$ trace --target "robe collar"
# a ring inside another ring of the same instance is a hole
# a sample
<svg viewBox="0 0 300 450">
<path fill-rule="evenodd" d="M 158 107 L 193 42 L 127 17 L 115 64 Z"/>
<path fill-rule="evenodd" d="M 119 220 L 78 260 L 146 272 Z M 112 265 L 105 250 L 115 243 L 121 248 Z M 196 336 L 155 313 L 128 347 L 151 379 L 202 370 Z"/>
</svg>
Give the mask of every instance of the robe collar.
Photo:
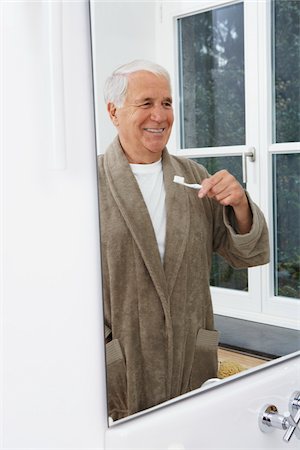
<svg viewBox="0 0 300 450">
<path fill-rule="evenodd" d="M 168 302 L 173 290 L 186 248 L 190 222 L 188 197 L 185 189 L 181 188 L 172 181 L 176 174 L 176 164 L 165 147 L 162 156 L 163 173 L 166 196 L 166 208 L 167 216 L 164 264 L 162 264 L 155 235 L 150 216 L 137 182 L 133 174 L 127 159 L 117 137 L 110 146 L 104 156 L 104 166 L 110 190 L 139 250 L 158 293 L 164 303 Z"/>
</svg>

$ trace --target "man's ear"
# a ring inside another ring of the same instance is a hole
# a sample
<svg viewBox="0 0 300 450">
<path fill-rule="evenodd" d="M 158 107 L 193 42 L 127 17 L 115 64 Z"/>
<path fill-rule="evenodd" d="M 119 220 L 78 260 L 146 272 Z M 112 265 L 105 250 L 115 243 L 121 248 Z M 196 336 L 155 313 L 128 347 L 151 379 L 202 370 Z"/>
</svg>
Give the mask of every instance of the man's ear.
<svg viewBox="0 0 300 450">
<path fill-rule="evenodd" d="M 107 110 L 109 114 L 110 118 L 115 126 L 117 127 L 119 124 L 117 114 L 117 109 L 114 103 L 108 103 L 107 106 Z"/>
</svg>

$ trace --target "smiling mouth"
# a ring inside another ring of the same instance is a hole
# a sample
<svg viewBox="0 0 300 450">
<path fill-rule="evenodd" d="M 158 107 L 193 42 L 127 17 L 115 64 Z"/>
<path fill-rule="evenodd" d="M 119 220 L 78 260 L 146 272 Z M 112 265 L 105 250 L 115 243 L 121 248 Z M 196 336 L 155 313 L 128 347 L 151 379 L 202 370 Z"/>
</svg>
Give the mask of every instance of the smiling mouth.
<svg viewBox="0 0 300 450">
<path fill-rule="evenodd" d="M 144 128 L 145 131 L 155 134 L 160 134 L 164 132 L 165 128 Z"/>
</svg>

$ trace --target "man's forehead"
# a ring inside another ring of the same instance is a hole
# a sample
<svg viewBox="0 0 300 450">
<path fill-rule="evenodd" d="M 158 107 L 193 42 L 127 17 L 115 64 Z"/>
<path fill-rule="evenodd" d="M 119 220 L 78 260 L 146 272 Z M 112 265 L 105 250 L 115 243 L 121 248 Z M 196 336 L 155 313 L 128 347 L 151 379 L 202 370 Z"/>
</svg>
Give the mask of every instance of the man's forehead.
<svg viewBox="0 0 300 450">
<path fill-rule="evenodd" d="M 163 75 L 155 74 L 145 71 L 139 71 L 129 75 L 128 80 L 127 97 L 130 97 L 132 99 L 153 99 L 157 97 L 157 95 L 162 96 L 167 99 L 171 100 L 171 90 L 170 85 L 168 81 Z"/>
</svg>

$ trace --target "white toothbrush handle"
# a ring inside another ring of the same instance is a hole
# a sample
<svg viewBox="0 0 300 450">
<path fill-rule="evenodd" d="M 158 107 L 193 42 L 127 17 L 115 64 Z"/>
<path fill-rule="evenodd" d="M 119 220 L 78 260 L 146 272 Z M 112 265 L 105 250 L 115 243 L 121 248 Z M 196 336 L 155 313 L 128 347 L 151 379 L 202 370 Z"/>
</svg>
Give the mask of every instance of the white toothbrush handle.
<svg viewBox="0 0 300 450">
<path fill-rule="evenodd" d="M 184 184 L 185 186 L 193 189 L 200 190 L 202 187 L 202 185 L 198 184 Z"/>
</svg>

